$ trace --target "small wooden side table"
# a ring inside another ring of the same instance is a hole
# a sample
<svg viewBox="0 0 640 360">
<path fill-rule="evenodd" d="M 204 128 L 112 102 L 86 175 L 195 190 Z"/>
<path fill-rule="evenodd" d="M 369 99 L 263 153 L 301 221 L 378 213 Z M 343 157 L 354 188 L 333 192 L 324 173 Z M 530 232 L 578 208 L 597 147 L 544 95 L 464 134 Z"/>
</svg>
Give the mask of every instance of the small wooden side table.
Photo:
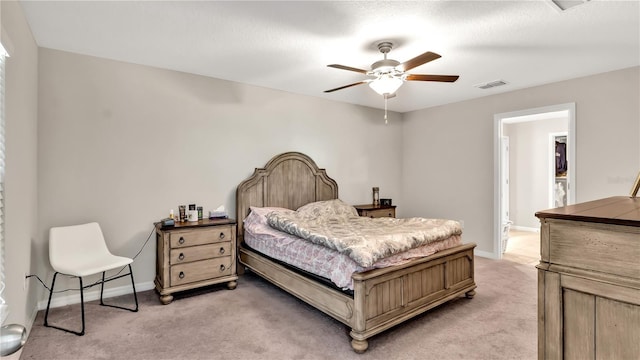
<svg viewBox="0 0 640 360">
<path fill-rule="evenodd" d="M 228 289 L 233 289 L 237 286 L 236 257 L 236 221 L 232 219 L 205 219 L 195 222 L 176 222 L 174 226 L 162 227 L 160 223 L 156 225 L 157 253 L 155 286 L 160 296 L 160 301 L 165 305 L 170 303 L 173 299 L 172 293 L 215 284 L 226 282 Z"/>
<path fill-rule="evenodd" d="M 396 218 L 396 205 L 381 205 L 365 204 L 363 205 L 354 205 L 360 216 L 371 217 L 369 218 L 389 217 Z"/>
</svg>

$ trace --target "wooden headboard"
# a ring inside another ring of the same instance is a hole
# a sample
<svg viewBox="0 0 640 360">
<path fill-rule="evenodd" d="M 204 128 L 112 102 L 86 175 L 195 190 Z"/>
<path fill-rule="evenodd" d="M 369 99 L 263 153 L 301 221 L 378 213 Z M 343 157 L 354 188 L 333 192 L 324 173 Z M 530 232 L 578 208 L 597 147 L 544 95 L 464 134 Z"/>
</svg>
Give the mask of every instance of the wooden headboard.
<svg viewBox="0 0 640 360">
<path fill-rule="evenodd" d="M 319 168 L 311 158 L 304 154 L 297 152 L 287 152 L 274 157 L 262 168 L 256 168 L 251 176 L 238 185 L 236 195 L 237 232 L 238 244 L 242 244 L 244 234 L 243 221 L 249 213 L 251 206 L 262 207 L 282 207 L 294 210 L 303 205 L 317 201 L 338 199 L 338 187 L 336 181 L 328 177 L 325 170 Z"/>
</svg>

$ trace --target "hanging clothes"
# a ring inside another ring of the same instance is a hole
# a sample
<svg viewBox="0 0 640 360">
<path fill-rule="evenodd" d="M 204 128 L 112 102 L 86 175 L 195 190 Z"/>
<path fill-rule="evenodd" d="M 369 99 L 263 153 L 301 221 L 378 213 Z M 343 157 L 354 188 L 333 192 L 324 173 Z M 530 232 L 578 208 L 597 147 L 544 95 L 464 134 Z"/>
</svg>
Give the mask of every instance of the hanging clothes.
<svg viewBox="0 0 640 360">
<path fill-rule="evenodd" d="M 566 176 L 567 169 L 566 152 L 566 143 L 555 141 L 556 169 L 556 176 Z"/>
</svg>

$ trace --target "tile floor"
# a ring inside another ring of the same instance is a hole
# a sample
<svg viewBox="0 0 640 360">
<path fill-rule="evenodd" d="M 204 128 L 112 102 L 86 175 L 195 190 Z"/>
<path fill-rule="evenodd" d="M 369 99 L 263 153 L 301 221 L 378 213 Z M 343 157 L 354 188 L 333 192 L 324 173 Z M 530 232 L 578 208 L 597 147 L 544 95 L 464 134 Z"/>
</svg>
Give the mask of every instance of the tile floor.
<svg viewBox="0 0 640 360">
<path fill-rule="evenodd" d="M 510 230 L 506 251 L 503 255 L 503 259 L 506 260 L 522 264 L 534 266 L 538 264 L 540 257 L 540 245 L 539 232 L 533 232 Z"/>
</svg>

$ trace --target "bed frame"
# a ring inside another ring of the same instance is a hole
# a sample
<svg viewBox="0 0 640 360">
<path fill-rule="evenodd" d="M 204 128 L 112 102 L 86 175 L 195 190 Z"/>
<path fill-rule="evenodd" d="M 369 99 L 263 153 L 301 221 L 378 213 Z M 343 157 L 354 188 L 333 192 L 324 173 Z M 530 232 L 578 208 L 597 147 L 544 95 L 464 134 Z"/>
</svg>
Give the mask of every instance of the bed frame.
<svg viewBox="0 0 640 360">
<path fill-rule="evenodd" d="M 274 157 L 262 168 L 256 168 L 253 174 L 237 187 L 236 201 L 239 263 L 253 272 L 330 316 L 350 327 L 351 344 L 355 352 L 362 353 L 368 348 L 368 338 L 388 329 L 432 308 L 464 294 L 468 298 L 475 296 L 474 267 L 474 244 L 465 244 L 439 252 L 430 256 L 413 260 L 407 264 L 353 274 L 354 288 L 352 296 L 344 292 L 321 283 L 244 246 L 244 236 L 243 221 L 249 213 L 251 206 L 265 207 L 272 206 L 294 209 L 311 202 L 338 198 L 338 187 L 336 182 L 326 175 L 325 169 L 319 169 L 311 158 L 299 152 L 287 152 Z"/>
</svg>

